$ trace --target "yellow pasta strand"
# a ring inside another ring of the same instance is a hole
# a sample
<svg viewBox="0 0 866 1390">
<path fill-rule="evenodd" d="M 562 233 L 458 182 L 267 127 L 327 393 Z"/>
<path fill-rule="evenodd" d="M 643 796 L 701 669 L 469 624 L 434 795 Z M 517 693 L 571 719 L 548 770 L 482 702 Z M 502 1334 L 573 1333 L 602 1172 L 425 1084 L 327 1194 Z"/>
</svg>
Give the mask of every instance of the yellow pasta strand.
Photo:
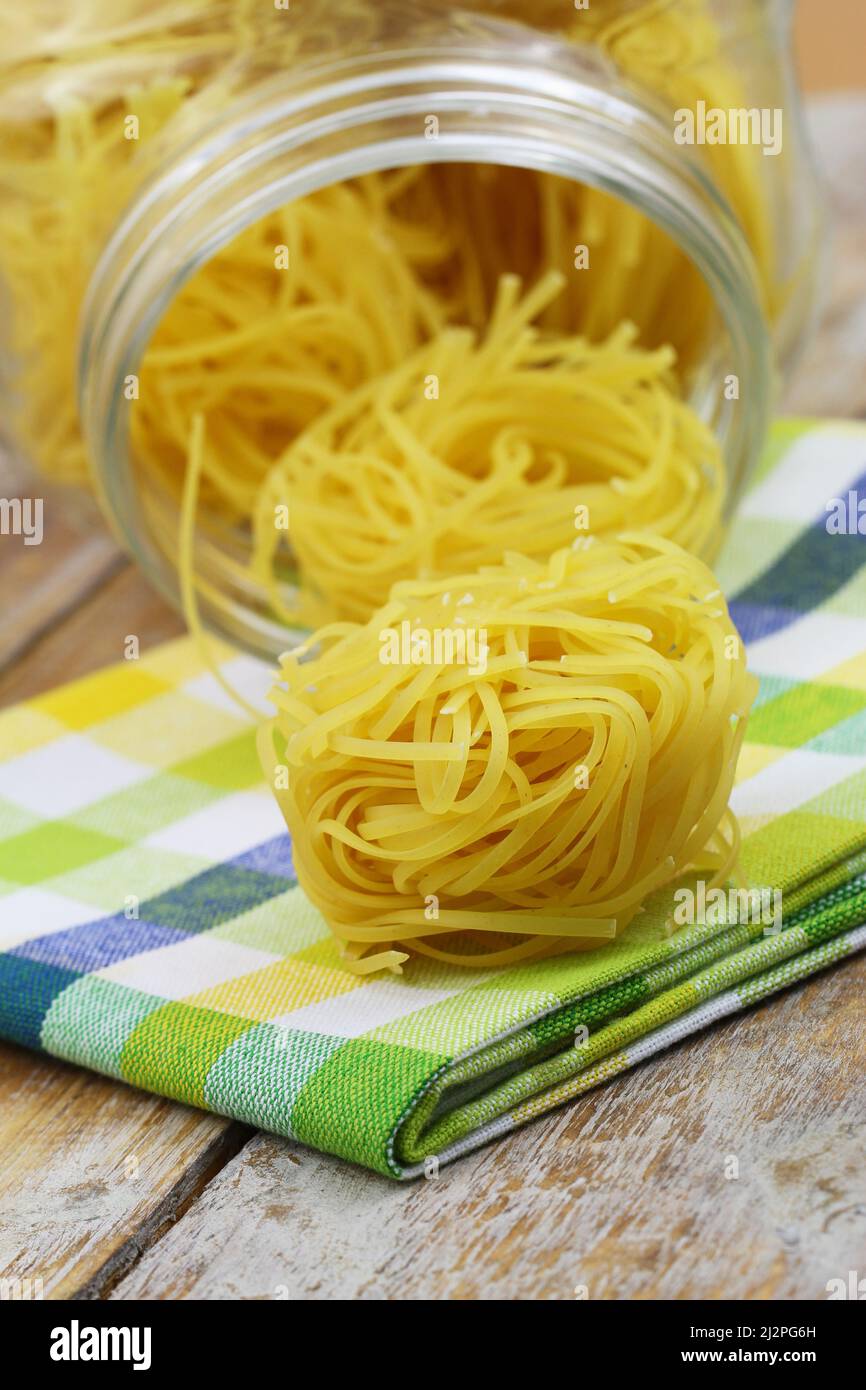
<svg viewBox="0 0 866 1390">
<path fill-rule="evenodd" d="M 736 856 L 737 834 L 726 809 L 745 721 L 757 686 L 712 575 L 701 562 L 665 538 L 635 533 L 558 551 L 546 563 L 511 553 L 502 564 L 443 579 L 397 583 L 387 604 L 365 623 L 324 627 L 304 649 L 284 655 L 273 695 L 277 716 L 260 730 L 259 748 L 293 839 L 298 880 L 346 949 L 349 970 L 398 969 L 412 951 L 464 966 L 491 964 L 597 945 L 622 930 L 649 895 L 692 867 L 709 866 L 715 883 L 725 881 Z"/>
<path fill-rule="evenodd" d="M 635 329 L 624 324 L 602 344 L 551 333 L 542 335 L 529 325 L 561 291 L 562 279 L 552 272 L 521 302 L 516 277 L 503 277 L 484 340 L 465 330 L 447 329 L 398 368 L 347 394 L 301 434 L 269 469 L 256 502 L 254 570 L 270 588 L 272 606 L 288 623 L 344 617 L 362 621 L 386 599 L 392 583 L 407 576 L 437 577 L 495 562 L 511 549 L 542 559 L 579 534 L 613 535 L 636 522 L 706 555 L 718 541 L 725 488 L 720 449 L 711 432 L 680 399 L 672 375 L 673 351 L 637 348 Z M 273 522 L 280 506 L 290 515 L 289 539 L 308 589 L 303 606 L 292 610 L 281 597 L 278 581 L 281 533 Z"/>
<path fill-rule="evenodd" d="M 181 600 L 189 631 L 209 668 L 220 685 L 245 713 L 258 722 L 260 712 L 244 700 L 225 678 L 210 654 L 207 635 L 201 622 L 198 609 L 194 563 L 194 529 L 199 486 L 205 455 L 205 421 L 200 414 L 194 417 L 189 449 L 189 465 L 185 479 L 183 504 L 181 509 L 179 534 L 177 540 L 178 570 L 180 582 Z"/>
</svg>

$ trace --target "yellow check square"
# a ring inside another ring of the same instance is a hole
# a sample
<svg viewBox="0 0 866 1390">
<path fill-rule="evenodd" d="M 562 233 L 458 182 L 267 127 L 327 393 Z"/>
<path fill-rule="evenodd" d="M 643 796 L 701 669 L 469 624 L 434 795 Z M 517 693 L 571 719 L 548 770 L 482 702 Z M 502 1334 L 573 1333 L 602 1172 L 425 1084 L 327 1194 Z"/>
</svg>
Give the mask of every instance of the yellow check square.
<svg viewBox="0 0 866 1390">
<path fill-rule="evenodd" d="M 319 960 L 321 947 L 311 947 L 308 952 L 288 957 L 238 978 L 226 981 L 202 992 L 185 998 L 184 1003 L 261 1021 L 273 1019 L 355 990 L 365 983 L 363 979 L 343 969 L 330 968 Z"/>
<path fill-rule="evenodd" d="M 138 668 L 137 662 L 130 661 L 97 672 L 31 701 L 31 708 L 60 721 L 67 729 L 83 730 L 123 712 L 137 707 L 165 692 L 168 687 L 166 682 Z"/>
<path fill-rule="evenodd" d="M 143 705 L 116 715 L 101 724 L 89 734 L 94 741 L 118 753 L 163 769 L 208 751 L 217 745 L 227 743 L 248 728 L 242 719 L 236 718 L 224 711 L 175 691 L 158 695 Z"/>
<path fill-rule="evenodd" d="M 50 742 L 54 739 L 67 733 L 68 727 L 56 718 L 29 704 L 25 704 L 0 712 L 0 761 L 23 754 Z"/>
</svg>

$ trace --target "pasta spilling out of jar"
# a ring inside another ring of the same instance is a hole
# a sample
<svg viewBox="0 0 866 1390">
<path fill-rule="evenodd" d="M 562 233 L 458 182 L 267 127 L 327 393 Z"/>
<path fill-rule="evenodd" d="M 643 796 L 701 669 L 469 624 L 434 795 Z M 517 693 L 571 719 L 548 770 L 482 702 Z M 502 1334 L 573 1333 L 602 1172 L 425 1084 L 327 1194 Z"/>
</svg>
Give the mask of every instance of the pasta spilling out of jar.
<svg viewBox="0 0 866 1390">
<path fill-rule="evenodd" d="M 298 880 L 342 943 L 351 970 L 399 970 L 412 951 L 462 966 L 495 965 L 602 944 L 625 927 L 649 895 L 691 869 L 710 873 L 714 884 L 725 882 L 736 860 L 737 829 L 727 807 L 740 742 L 756 684 L 712 574 L 705 565 L 671 541 L 635 533 L 558 551 L 545 562 L 510 553 L 503 563 L 433 581 L 402 581 L 367 623 L 336 623 L 320 630 L 311 646 L 283 656 L 273 696 L 277 718 L 259 731 L 261 753 L 293 839 Z"/>
<path fill-rule="evenodd" d="M 685 253 L 649 218 L 604 191 L 528 168 L 437 162 L 362 175 L 311 193 L 255 222 L 183 282 L 143 353 L 130 398 L 130 436 L 140 524 L 172 564 L 192 627 L 227 603 L 218 576 L 264 597 L 269 621 L 317 630 L 308 651 L 283 658 L 275 718 L 260 741 L 295 842 L 299 878 L 361 972 L 399 966 L 409 950 L 464 964 L 497 963 L 596 944 L 621 930 L 649 894 L 691 866 L 725 877 L 736 856 L 736 827 L 725 809 L 752 689 L 723 600 L 703 562 L 717 548 L 727 485 L 719 442 L 688 401 L 715 322 L 711 291 Z M 53 0 L 40 0 L 0 24 L 0 276 L 12 334 L 3 364 L 7 420 L 16 443 L 47 475 L 84 483 L 89 465 L 76 408 L 76 337 L 87 286 L 110 234 L 165 159 L 258 82 L 351 42 L 377 44 L 396 8 L 366 0 L 308 0 L 284 9 L 250 0 L 95 0 L 69 14 Z M 742 92 L 706 0 L 602 0 L 583 10 L 555 0 L 468 0 L 461 9 L 589 43 L 661 105 L 737 105 Z M 757 149 L 712 147 L 705 161 L 748 239 L 771 319 L 781 296 Z M 453 659 L 470 634 L 483 632 L 483 662 Z M 400 661 L 383 661 L 383 630 L 401 633 Z M 444 0 L 418 0 L 431 19 L 455 8 Z M 205 551 L 221 557 L 213 573 L 198 564 Z M 446 628 L 453 646 L 437 650 L 434 634 Z"/>
<path fill-rule="evenodd" d="M 180 496 L 193 414 L 205 413 L 209 442 L 201 502 L 219 523 L 250 532 L 263 511 L 260 484 L 284 471 L 285 453 L 303 432 L 350 393 L 390 374 L 427 346 L 434 358 L 448 328 L 470 329 L 492 344 L 503 275 L 533 287 L 551 270 L 563 277 L 558 292 L 539 301 L 538 332 L 581 339 L 608 354 L 624 324 L 634 324 L 636 348 L 669 348 L 669 369 L 659 384 L 674 400 L 704 352 L 711 319 L 710 291 L 686 255 L 648 217 L 602 191 L 527 169 L 436 163 L 367 175 L 311 194 L 252 227 L 200 269 L 178 294 L 144 357 L 131 427 L 140 468 L 164 476 L 171 498 Z M 260 77 L 297 67 L 342 43 L 376 41 L 386 8 L 361 0 L 310 0 L 283 14 L 249 0 L 93 3 L 70 14 L 51 0 L 21 10 L 3 39 L 6 57 L 0 75 L 0 269 L 12 327 L 6 360 L 8 422 L 24 452 L 45 471 L 66 481 L 85 481 L 89 467 L 77 416 L 75 383 L 77 327 L 90 275 L 124 208 L 166 157 Z M 596 47 L 661 103 L 730 105 L 741 95 L 706 0 L 609 0 L 580 11 L 554 0 L 472 0 L 461 9 L 524 23 Z M 759 151 L 749 146 L 708 146 L 702 153 L 742 224 L 763 277 L 769 309 L 776 293 Z M 442 0 L 425 0 L 416 7 L 434 17 L 458 8 Z M 574 266 L 581 247 L 589 265 Z"/>
<path fill-rule="evenodd" d="M 558 277 L 553 273 L 520 303 L 516 278 L 505 276 L 483 341 L 469 330 L 449 328 L 383 378 L 350 392 L 289 446 L 267 473 L 257 507 L 255 564 L 272 589 L 273 607 L 279 612 L 279 593 L 273 580 L 279 531 L 273 522 L 283 499 L 291 498 L 293 544 L 301 572 L 312 576 L 319 605 L 325 612 L 361 620 L 386 599 L 392 584 L 409 573 L 432 578 L 494 562 L 511 548 L 541 559 L 582 534 L 615 535 L 640 517 L 641 524 L 703 554 L 719 535 L 725 481 L 719 447 L 712 433 L 680 399 L 672 378 L 673 350 L 637 348 L 634 325 L 622 324 L 598 345 L 577 336 L 540 333 L 526 324 L 534 309 L 556 293 Z"/>
</svg>

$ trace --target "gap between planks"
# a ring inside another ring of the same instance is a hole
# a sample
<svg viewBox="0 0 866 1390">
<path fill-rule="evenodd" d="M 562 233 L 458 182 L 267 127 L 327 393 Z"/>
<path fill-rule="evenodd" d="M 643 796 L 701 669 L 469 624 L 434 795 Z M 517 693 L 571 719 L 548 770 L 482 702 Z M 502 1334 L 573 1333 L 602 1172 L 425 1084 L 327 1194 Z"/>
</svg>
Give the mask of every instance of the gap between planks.
<svg viewBox="0 0 866 1390">
<path fill-rule="evenodd" d="M 231 1123 L 182 1173 L 178 1180 L 151 1214 L 83 1285 L 68 1294 L 71 1300 L 107 1300 L 122 1281 L 133 1273 L 138 1262 L 156 1246 L 160 1240 L 201 1196 L 213 1179 L 243 1151 L 256 1132 L 239 1123 Z"/>
</svg>

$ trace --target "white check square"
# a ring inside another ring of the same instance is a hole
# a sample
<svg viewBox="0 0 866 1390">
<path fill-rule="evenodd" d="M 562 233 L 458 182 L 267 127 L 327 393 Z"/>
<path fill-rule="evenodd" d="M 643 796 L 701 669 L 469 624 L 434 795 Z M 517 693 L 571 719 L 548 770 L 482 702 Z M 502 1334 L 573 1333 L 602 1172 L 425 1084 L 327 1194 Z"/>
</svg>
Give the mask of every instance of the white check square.
<svg viewBox="0 0 866 1390">
<path fill-rule="evenodd" d="M 802 806 L 836 785 L 866 768 L 866 757 L 820 753 L 810 750 L 792 750 L 735 787 L 730 798 L 731 809 L 740 817 L 778 816 Z"/>
<path fill-rule="evenodd" d="M 409 988 L 397 982 L 375 979 L 347 993 L 309 1005 L 270 1020 L 273 1024 L 338 1036 L 355 1037 L 450 997 L 466 986 L 447 988 Z"/>
<path fill-rule="evenodd" d="M 790 520 L 800 525 L 826 517 L 827 503 L 834 497 L 845 497 L 848 489 L 866 469 L 866 442 L 862 429 L 843 424 L 811 430 L 791 445 L 780 464 L 759 484 L 749 492 L 740 507 L 739 518 L 768 518 Z"/>
<path fill-rule="evenodd" d="M 0 898 L 0 950 L 7 951 L 29 939 L 59 932 L 72 927 L 97 920 L 102 915 L 99 908 L 43 889 L 27 887 Z"/>
<path fill-rule="evenodd" d="M 142 842 L 145 846 L 191 855 L 202 855 L 213 861 L 224 861 L 235 857 L 285 832 L 285 824 L 274 799 L 268 791 L 245 791 L 231 794 L 153 833 Z"/>
<path fill-rule="evenodd" d="M 809 680 L 825 673 L 862 652 L 866 646 L 866 621 L 818 609 L 776 633 L 748 644 L 748 667 L 760 675 L 782 676 L 798 681 Z"/>
<path fill-rule="evenodd" d="M 119 961 L 96 972 L 101 977 L 169 1000 L 179 1000 L 258 970 L 279 960 L 278 956 L 226 940 L 202 934 Z"/>
<path fill-rule="evenodd" d="M 0 796 L 44 818 L 58 819 L 153 776 L 153 769 L 102 747 L 81 734 L 70 734 L 0 764 Z"/>
<path fill-rule="evenodd" d="M 220 672 L 230 687 L 238 692 L 243 699 L 264 715 L 273 715 L 275 709 L 265 697 L 274 682 L 274 672 L 271 666 L 252 657 L 240 655 L 220 665 Z M 183 693 L 237 717 L 243 717 L 244 711 L 237 701 L 233 700 L 212 673 L 206 672 L 184 683 L 180 688 Z"/>
</svg>

